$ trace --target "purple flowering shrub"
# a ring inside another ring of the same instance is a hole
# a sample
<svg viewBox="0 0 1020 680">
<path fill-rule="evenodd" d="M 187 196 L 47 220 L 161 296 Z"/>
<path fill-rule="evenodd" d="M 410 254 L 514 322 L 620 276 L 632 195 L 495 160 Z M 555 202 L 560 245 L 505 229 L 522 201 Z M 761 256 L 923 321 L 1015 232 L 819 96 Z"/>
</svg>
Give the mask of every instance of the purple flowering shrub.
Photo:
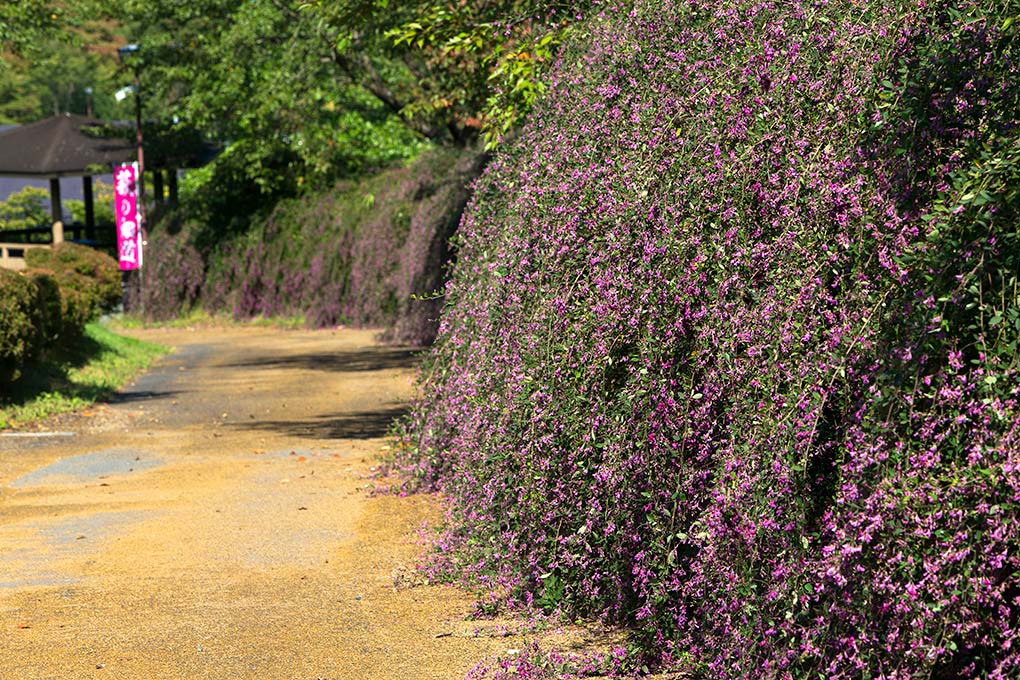
<svg viewBox="0 0 1020 680">
<path fill-rule="evenodd" d="M 182 221 L 182 214 L 165 215 L 161 227 L 153 231 L 148 238 L 148 246 L 145 252 L 144 277 L 141 291 L 142 311 L 149 320 L 166 321 L 186 312 L 196 305 L 205 279 L 205 261 L 191 240 L 196 226 Z"/>
<path fill-rule="evenodd" d="M 315 197 L 280 201 L 265 221 L 238 238 L 222 245 L 209 270 L 207 302 L 214 309 L 229 309 L 237 318 L 304 314 L 310 326 L 319 327 L 345 323 L 357 326 L 380 326 L 392 329 L 389 334 L 396 341 L 425 345 L 433 339 L 438 325 L 438 311 L 433 305 L 413 299 L 412 295 L 423 296 L 442 287 L 445 259 L 435 259 L 433 243 L 448 243 L 468 198 L 468 186 L 481 170 L 478 154 L 446 150 L 430 152 L 409 167 L 389 170 L 357 183 L 342 183 L 332 192 Z"/>
<path fill-rule="evenodd" d="M 461 573 L 517 602 L 628 623 L 648 660 L 665 668 L 691 655 L 695 671 L 709 678 L 1008 678 L 1020 676 L 1020 352 L 1019 102 L 1018 3 L 833 2 L 635 1 L 632 7 L 607 4 L 563 56 L 546 98 L 520 136 L 484 172 L 458 234 L 459 253 L 436 344 L 426 365 L 402 460 L 417 484 L 449 494 L 454 520 L 441 557 Z"/>
<path fill-rule="evenodd" d="M 431 294 L 442 289 L 451 252 L 448 245 L 469 197 L 469 185 L 480 173 L 484 157 L 473 151 L 434 150 L 407 167 L 387 170 L 357 182 L 341 182 L 333 191 L 279 201 L 266 216 L 253 218 L 250 225 L 208 247 L 204 265 L 194 266 L 196 228 L 153 240 L 159 250 L 146 300 L 152 299 L 150 317 L 169 318 L 196 301 L 211 311 L 227 311 L 237 318 L 304 315 L 309 326 L 322 327 L 340 324 L 387 327 L 387 336 L 394 341 L 422 345 L 430 343 L 437 331 L 440 301 Z"/>
</svg>

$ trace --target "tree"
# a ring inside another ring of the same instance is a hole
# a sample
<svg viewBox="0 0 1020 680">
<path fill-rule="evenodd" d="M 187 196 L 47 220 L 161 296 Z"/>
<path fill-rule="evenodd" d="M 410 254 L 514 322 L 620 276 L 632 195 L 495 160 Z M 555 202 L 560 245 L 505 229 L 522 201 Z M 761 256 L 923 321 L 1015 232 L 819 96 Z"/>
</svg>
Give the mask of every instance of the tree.
<svg viewBox="0 0 1020 680">
<path fill-rule="evenodd" d="M 52 30 L 57 24 L 60 16 L 59 11 L 55 4 L 46 0 L 5 0 L 0 6 L 0 54 L 5 52 L 9 54 L 17 52 L 31 45 L 32 41 Z"/>
<path fill-rule="evenodd" d="M 46 190 L 31 186 L 27 186 L 22 189 L 10 195 L 6 201 L 0 201 L 0 230 L 16 230 L 46 226 L 50 225 L 49 194 Z"/>
<path fill-rule="evenodd" d="M 351 0 L 340 2 L 317 0 L 299 5 L 318 19 L 316 24 L 330 44 L 333 61 L 354 81 L 358 82 L 412 126 L 433 139 L 446 135 L 456 143 L 470 143 L 481 130 L 490 148 L 523 119 L 544 87 L 545 70 L 572 26 L 590 6 L 588 0 L 561 2 L 554 0 L 464 0 L 441 3 L 434 0 L 395 3 L 388 0 Z M 384 55 L 402 67 L 397 72 L 380 69 L 376 55 Z"/>
<path fill-rule="evenodd" d="M 0 103 L 0 123 L 28 123 L 50 115 L 68 112 L 84 114 L 90 111 L 103 118 L 122 116 L 114 100 L 118 67 L 115 47 L 124 42 L 119 25 L 110 19 L 105 0 L 64 0 L 58 3 L 48 3 L 41 0 L 16 0 L 0 7 Z"/>
<path fill-rule="evenodd" d="M 256 0 L 240 4 L 226 0 L 202 0 L 182 4 L 165 0 L 132 0 L 124 4 L 122 19 L 135 28 L 132 39 L 142 46 L 139 57 L 146 119 L 158 127 L 183 126 L 231 144 L 230 162 L 268 194 L 292 191 L 308 184 L 320 184 L 338 176 L 360 172 L 413 155 L 421 145 L 420 139 L 366 91 L 337 70 L 308 13 L 295 13 L 271 0 Z"/>
</svg>

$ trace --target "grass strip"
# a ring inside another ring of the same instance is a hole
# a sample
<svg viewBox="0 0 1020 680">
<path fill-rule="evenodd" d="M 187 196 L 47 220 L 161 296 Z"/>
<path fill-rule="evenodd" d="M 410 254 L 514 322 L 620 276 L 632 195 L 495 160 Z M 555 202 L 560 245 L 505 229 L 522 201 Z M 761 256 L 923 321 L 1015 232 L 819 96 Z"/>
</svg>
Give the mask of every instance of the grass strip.
<svg viewBox="0 0 1020 680">
<path fill-rule="evenodd" d="M 16 428 L 43 419 L 84 408 L 105 398 L 142 372 L 157 358 L 169 352 L 171 348 L 118 335 L 101 323 L 96 322 L 86 326 L 84 335 L 71 352 L 51 357 L 27 367 L 24 376 L 13 385 L 5 386 L 4 394 L 0 395 L 0 429 Z"/>
<path fill-rule="evenodd" d="M 303 315 L 265 317 L 261 316 L 239 320 L 227 313 L 211 313 L 201 308 L 196 307 L 173 319 L 161 321 L 149 321 L 139 316 L 126 314 L 120 315 L 111 320 L 112 328 L 122 330 L 156 328 L 262 327 L 289 329 L 301 329 L 309 327 Z"/>
</svg>

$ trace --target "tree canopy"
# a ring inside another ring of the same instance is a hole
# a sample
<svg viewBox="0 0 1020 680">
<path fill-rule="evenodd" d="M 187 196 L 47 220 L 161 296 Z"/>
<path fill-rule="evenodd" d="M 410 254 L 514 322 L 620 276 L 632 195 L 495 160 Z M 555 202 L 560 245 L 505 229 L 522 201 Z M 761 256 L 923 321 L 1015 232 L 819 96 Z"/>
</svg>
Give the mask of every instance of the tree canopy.
<svg viewBox="0 0 1020 680">
<path fill-rule="evenodd" d="M 116 47 L 125 41 L 121 25 L 107 10 L 105 0 L 64 0 L 58 3 L 41 0 L 13 0 L 0 6 L 0 123 L 28 123 L 50 115 L 68 112 L 80 114 L 92 113 L 100 118 L 124 118 L 130 116 L 130 109 L 116 101 L 113 93 L 120 88 Z"/>
<path fill-rule="evenodd" d="M 0 42 L 5 60 L 0 75 L 0 122 L 26 122 L 64 111 L 85 113 L 88 89 L 93 112 L 101 118 L 131 120 L 133 97 L 119 102 L 113 95 L 139 77 L 147 148 L 178 138 L 202 138 L 221 142 L 228 151 L 216 163 L 217 186 L 230 186 L 231 200 L 249 207 L 408 159 L 430 145 L 470 146 L 482 139 L 491 149 L 520 122 L 543 89 L 543 80 L 559 44 L 590 3 L 553 0 L 513 0 L 455 2 L 370 0 L 251 0 L 240 4 L 232 0 L 125 0 L 16 0 L 0 9 Z M 118 61 L 116 47 L 129 43 L 140 45 L 138 52 Z"/>
</svg>

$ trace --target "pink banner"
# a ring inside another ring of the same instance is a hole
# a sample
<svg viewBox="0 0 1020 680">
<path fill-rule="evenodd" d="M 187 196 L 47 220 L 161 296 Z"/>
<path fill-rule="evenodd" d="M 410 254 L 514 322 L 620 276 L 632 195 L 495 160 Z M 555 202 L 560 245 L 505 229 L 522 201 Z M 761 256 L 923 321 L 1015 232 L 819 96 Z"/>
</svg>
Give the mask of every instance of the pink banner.
<svg viewBox="0 0 1020 680">
<path fill-rule="evenodd" d="M 117 166 L 114 175 L 115 185 L 114 189 L 118 255 L 120 269 L 125 271 L 139 269 L 142 263 L 142 239 L 136 189 L 137 163 Z"/>
</svg>

